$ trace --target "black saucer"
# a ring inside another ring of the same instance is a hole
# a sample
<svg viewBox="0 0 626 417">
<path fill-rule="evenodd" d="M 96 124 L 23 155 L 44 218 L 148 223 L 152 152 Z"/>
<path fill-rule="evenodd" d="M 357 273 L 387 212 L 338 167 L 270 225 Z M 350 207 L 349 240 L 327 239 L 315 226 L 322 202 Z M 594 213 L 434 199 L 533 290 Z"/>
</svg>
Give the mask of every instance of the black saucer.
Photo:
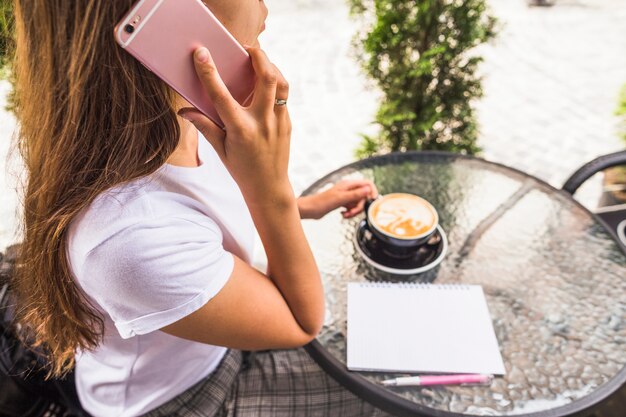
<svg viewBox="0 0 626 417">
<path fill-rule="evenodd" d="M 366 221 L 362 220 L 358 225 L 355 235 L 355 247 L 364 260 L 376 268 L 385 272 L 404 275 L 417 274 L 427 271 L 435 267 L 443 260 L 448 248 L 447 238 L 442 228 L 438 225 L 435 232 L 428 242 L 420 247 L 409 257 L 400 259 L 385 252 L 384 245 L 369 229 Z"/>
</svg>

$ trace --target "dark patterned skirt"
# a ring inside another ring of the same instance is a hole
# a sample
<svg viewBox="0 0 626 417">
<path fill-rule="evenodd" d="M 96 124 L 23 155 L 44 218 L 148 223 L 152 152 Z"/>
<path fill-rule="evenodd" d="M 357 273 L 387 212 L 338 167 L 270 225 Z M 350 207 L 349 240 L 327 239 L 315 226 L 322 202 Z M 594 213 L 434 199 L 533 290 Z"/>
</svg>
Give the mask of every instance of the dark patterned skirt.
<svg viewBox="0 0 626 417">
<path fill-rule="evenodd" d="M 230 349 L 212 374 L 175 398 L 147 414 L 148 417 L 176 416 L 181 417 L 225 417 L 258 416 L 268 417 L 317 416 L 321 417 L 332 416 L 350 417 L 387 416 L 390 415 L 362 400 L 341 386 L 318 366 L 303 348 L 284 350 L 274 350 L 251 353 Z"/>
</svg>

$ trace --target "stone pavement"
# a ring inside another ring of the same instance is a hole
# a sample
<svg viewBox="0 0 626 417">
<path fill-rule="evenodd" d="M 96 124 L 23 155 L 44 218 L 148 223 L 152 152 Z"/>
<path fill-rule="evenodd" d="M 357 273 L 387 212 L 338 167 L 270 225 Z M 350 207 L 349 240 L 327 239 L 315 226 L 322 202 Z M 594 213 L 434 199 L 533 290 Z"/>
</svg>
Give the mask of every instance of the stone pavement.
<svg viewBox="0 0 626 417">
<path fill-rule="evenodd" d="M 480 142 L 485 158 L 524 170 L 558 186 L 578 166 L 597 155 L 625 148 L 626 144 L 617 138 L 617 118 L 613 115 L 620 86 L 626 82 L 626 5 L 624 0 L 557 0 L 554 7 L 529 7 L 524 0 L 491 0 L 492 11 L 500 20 L 501 30 L 498 38 L 491 44 L 482 46 L 479 51 L 486 58 L 483 67 L 485 97 L 476 103 L 482 131 Z M 343 0 L 265 0 L 270 11 L 266 30 L 260 37 L 261 46 L 290 82 L 289 110 L 293 122 L 291 172 L 294 189 L 299 193 L 319 177 L 354 160 L 354 150 L 360 141 L 359 133 L 373 133 L 377 128 L 372 123 L 381 95 L 368 81 L 351 56 L 350 40 L 360 24 L 348 16 L 347 6 Z M 14 240 L 16 196 L 0 168 L 0 249 Z M 12 116 L 0 112 L 0 161 L 4 160 L 8 141 L 15 126 Z M 581 198 L 591 206 L 597 198 L 597 180 L 581 191 Z M 1 105 L 8 87 L 5 81 L 0 84 Z"/>
<path fill-rule="evenodd" d="M 16 163 L 15 152 L 9 153 L 12 136 L 15 129 L 15 120 L 12 114 L 5 111 L 7 93 L 11 90 L 8 81 L 1 80 L 0 83 L 0 252 L 4 252 L 4 249 L 9 245 L 17 241 L 16 236 L 16 226 L 18 223 L 18 216 L 16 208 L 18 207 L 18 195 L 15 190 L 17 182 L 16 174 L 19 164 Z"/>
<path fill-rule="evenodd" d="M 570 173 L 585 162 L 599 155 L 626 148 L 626 143 L 618 138 L 615 112 L 620 87 L 626 83 L 626 3 L 622 0 L 585 0 L 557 1 L 555 7 L 528 7 L 523 0 L 495 0 L 490 2 L 495 15 L 500 19 L 502 28 L 495 43 L 481 47 L 485 60 L 483 67 L 485 96 L 477 105 L 481 127 L 481 144 L 486 158 L 522 169 L 557 186 L 561 185 Z"/>
<path fill-rule="evenodd" d="M 479 144 L 484 148 L 483 157 L 526 171 L 558 187 L 580 165 L 598 155 L 621 149 L 626 146 L 617 136 L 617 119 L 614 115 L 619 89 L 626 81 L 626 4 L 623 0 L 557 0 L 554 7 L 529 7 L 525 0 L 493 0 L 489 3 L 500 22 L 500 33 L 495 41 L 479 48 L 485 59 L 481 68 L 484 78 L 485 97 L 476 103 L 482 131 Z M 377 127 L 369 125 L 377 109 L 380 93 L 374 88 L 365 88 L 367 81 L 351 57 L 350 39 L 358 26 L 348 15 L 345 2 L 333 0 L 266 0 L 270 11 L 266 30 L 261 38 L 261 45 L 291 83 L 290 112 L 294 126 L 291 168 L 295 188 L 299 191 L 324 174 L 354 159 L 353 151 L 360 140 L 358 133 L 375 131 Z"/>
<path fill-rule="evenodd" d="M 376 89 L 366 89 L 367 79 L 351 56 L 350 40 L 360 26 L 349 18 L 346 3 L 340 0 L 265 0 L 269 11 L 265 32 L 260 37 L 261 46 L 290 83 L 289 108 L 293 126 L 290 171 L 294 189 L 299 193 L 321 176 L 355 159 L 354 151 L 360 141 L 359 132 L 374 131 L 368 124 L 373 120 L 381 95 Z"/>
</svg>

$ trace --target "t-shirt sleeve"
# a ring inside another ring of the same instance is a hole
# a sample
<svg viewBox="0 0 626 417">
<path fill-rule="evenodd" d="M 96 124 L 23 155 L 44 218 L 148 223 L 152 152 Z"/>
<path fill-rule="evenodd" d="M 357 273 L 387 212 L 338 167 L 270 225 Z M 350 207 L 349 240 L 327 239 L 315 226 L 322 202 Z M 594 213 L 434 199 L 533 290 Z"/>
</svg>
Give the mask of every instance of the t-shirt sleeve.
<svg viewBox="0 0 626 417">
<path fill-rule="evenodd" d="M 125 228 L 111 236 L 88 253 L 82 271 L 84 278 L 81 283 L 84 290 L 109 314 L 122 337 L 126 338 L 154 331 L 179 320 L 200 308 L 221 290 L 231 275 L 234 265 L 233 256 L 222 247 L 223 236 L 217 224 L 208 217 L 196 216 L 192 219 L 168 217 L 145 219 Z"/>
</svg>

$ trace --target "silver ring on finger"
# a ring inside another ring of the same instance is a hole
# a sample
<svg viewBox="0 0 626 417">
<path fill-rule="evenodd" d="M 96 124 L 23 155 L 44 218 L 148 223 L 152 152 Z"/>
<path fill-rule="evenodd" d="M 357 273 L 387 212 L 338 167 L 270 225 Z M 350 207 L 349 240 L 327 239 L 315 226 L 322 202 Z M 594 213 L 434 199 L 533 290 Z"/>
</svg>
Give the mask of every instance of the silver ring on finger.
<svg viewBox="0 0 626 417">
<path fill-rule="evenodd" d="M 275 101 L 275 105 L 278 106 L 286 106 L 287 102 L 287 100 L 285 99 L 276 99 Z"/>
</svg>

